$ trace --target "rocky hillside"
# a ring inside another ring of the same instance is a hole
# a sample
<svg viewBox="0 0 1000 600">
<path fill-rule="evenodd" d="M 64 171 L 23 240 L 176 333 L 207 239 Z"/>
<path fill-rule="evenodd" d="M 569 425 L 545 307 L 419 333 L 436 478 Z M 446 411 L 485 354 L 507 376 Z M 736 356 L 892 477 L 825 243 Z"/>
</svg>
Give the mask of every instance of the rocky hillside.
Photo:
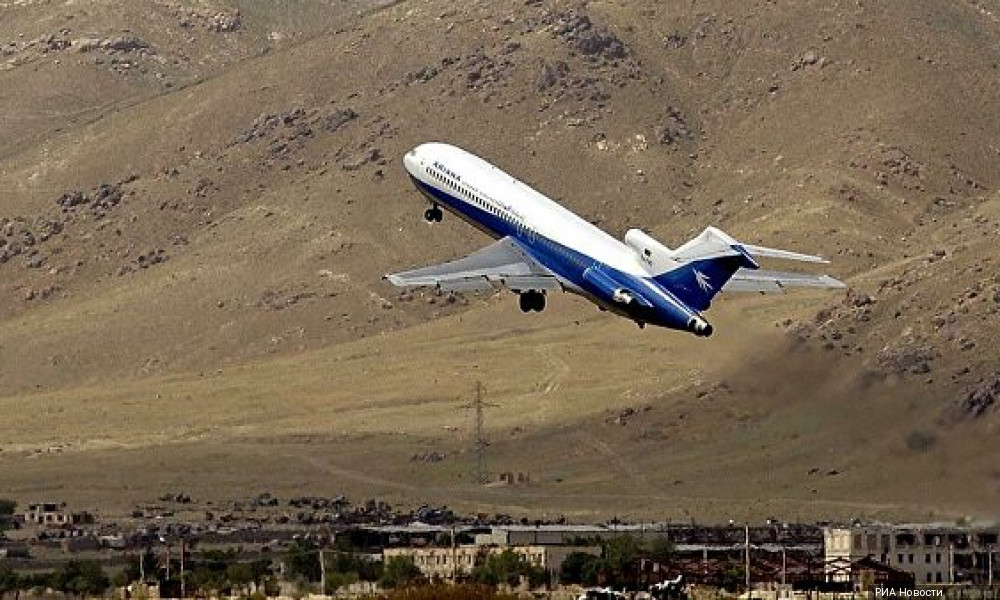
<svg viewBox="0 0 1000 600">
<path fill-rule="evenodd" d="M 256 465 L 258 443 L 282 444 L 291 489 L 351 486 L 412 501 L 449 500 L 527 511 L 607 513 L 625 476 L 636 512 L 725 516 L 728 497 L 754 497 L 749 514 L 793 510 L 800 515 L 990 516 L 1000 493 L 1000 473 L 987 457 L 998 448 L 1000 287 L 993 241 L 1000 225 L 1000 53 L 1000 2 L 924 0 L 874 2 L 546 2 L 273 2 L 214 0 L 67 3 L 24 0 L 0 3 L 0 97 L 5 123 L 0 135 L 0 406 L 13 417 L 0 427 L 0 473 L 18 495 L 52 491 L 56 478 L 88 476 L 83 464 L 106 453 L 135 469 L 154 456 L 163 472 L 128 487 L 108 480 L 85 498 L 153 496 L 196 461 L 206 465 L 191 484 L 223 496 L 249 485 L 206 457 L 224 453 Z M 708 341 L 633 327 L 570 297 L 555 297 L 544 315 L 522 316 L 511 296 L 400 293 L 380 281 L 382 273 L 460 255 L 488 241 L 453 218 L 433 228 L 422 222 L 423 208 L 399 164 L 403 152 L 426 139 L 460 144 L 515 173 L 617 236 L 638 225 L 674 246 L 711 223 L 744 240 L 825 254 L 849 292 L 722 298 L 709 314 L 719 333 Z M 494 459 L 506 469 L 534 463 L 530 487 L 482 490 L 468 483 L 466 424 L 454 412 L 477 378 L 485 381 L 496 404 Z M 930 472 L 946 485 L 913 499 L 912 484 Z M 316 464 L 314 443 L 327 444 L 345 458 Z M 264 486 L 275 471 L 249 469 L 245 477 Z M 431 466 L 408 459 L 429 452 L 450 457 Z M 364 476 L 346 467 L 369 456 Z"/>
</svg>

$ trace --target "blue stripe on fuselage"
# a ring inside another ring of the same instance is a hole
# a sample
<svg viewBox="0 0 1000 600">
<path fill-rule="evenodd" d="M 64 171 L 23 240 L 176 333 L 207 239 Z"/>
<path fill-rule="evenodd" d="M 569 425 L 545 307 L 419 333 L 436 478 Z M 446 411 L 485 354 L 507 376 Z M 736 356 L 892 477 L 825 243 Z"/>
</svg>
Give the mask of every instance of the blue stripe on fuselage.
<svg viewBox="0 0 1000 600">
<path fill-rule="evenodd" d="M 583 253 L 556 242 L 535 232 L 520 227 L 514 222 L 503 218 L 477 205 L 418 179 L 411 174 L 411 179 L 416 187 L 431 201 L 443 206 L 474 226 L 495 238 L 511 237 L 533 258 L 560 277 L 574 285 L 600 304 L 634 319 L 661 326 L 685 330 L 690 319 L 697 313 L 676 297 L 671 291 L 650 278 L 641 278 L 615 269 Z M 624 307 L 603 294 L 583 278 L 583 271 L 594 266 L 618 281 L 622 286 L 641 295 L 653 304 L 652 308 Z"/>
</svg>

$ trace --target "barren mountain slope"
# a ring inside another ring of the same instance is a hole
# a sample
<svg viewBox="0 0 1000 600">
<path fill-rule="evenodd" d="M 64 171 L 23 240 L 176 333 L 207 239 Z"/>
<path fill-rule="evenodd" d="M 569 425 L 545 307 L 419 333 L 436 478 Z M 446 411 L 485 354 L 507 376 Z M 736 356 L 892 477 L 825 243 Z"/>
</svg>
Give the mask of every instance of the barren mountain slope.
<svg viewBox="0 0 1000 600">
<path fill-rule="evenodd" d="M 0 134 L 0 387 L 0 478 L 25 499 L 41 494 L 126 504 L 181 485 L 209 498 L 241 496 L 250 488 L 378 493 L 410 502 L 445 501 L 475 508 L 588 515 L 622 512 L 707 518 L 778 513 L 794 517 L 994 515 L 1000 475 L 988 457 L 997 449 L 997 331 L 1000 294 L 994 246 L 1000 207 L 997 2 L 515 2 L 304 3 L 276 10 L 270 2 L 150 2 L 115 12 L 108 3 L 12 3 L 0 31 L 12 58 L 0 77 L 6 126 Z M 544 315 L 521 315 L 510 295 L 454 297 L 399 293 L 379 280 L 388 271 L 461 255 L 487 242 L 454 218 L 432 228 L 398 161 L 405 150 L 425 140 L 447 140 L 485 156 L 613 233 L 638 225 L 674 246 L 711 223 L 744 240 L 826 254 L 850 293 L 720 298 L 709 315 L 719 333 L 709 340 L 635 327 L 568 296 L 555 296 Z M 484 488 L 469 484 L 468 415 L 459 409 L 479 378 L 491 392 L 492 463 L 499 469 L 532 471 L 530 486 Z M 447 454 L 440 464 L 410 459 L 432 448 Z"/>
</svg>

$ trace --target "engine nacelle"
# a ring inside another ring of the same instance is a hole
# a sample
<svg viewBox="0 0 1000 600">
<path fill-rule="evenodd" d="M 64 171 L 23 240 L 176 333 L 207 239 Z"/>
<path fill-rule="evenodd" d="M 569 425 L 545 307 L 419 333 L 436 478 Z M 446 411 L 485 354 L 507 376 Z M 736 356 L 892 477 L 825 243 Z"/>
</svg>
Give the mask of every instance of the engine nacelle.
<svg viewBox="0 0 1000 600">
<path fill-rule="evenodd" d="M 634 304 L 638 306 L 647 307 L 652 306 L 645 298 L 623 285 L 617 280 L 601 270 L 594 267 L 588 267 L 583 274 L 583 279 L 590 284 L 599 292 L 601 296 L 610 299 L 617 304 L 626 305 Z"/>
<path fill-rule="evenodd" d="M 651 273 L 658 274 L 666 271 L 679 264 L 672 257 L 673 251 L 644 232 L 638 229 L 631 229 L 626 232 L 624 239 L 625 244 L 631 248 L 639 259 Z"/>
</svg>

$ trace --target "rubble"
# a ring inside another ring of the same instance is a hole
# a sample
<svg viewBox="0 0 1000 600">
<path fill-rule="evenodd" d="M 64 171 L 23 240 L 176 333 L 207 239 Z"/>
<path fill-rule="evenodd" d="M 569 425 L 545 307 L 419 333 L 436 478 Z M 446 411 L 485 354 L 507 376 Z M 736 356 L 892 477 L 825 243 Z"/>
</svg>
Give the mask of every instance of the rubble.
<svg viewBox="0 0 1000 600">
<path fill-rule="evenodd" d="M 447 456 L 445 453 L 436 451 L 427 451 L 429 452 L 418 453 L 411 456 L 411 462 L 436 463 L 444 461 Z"/>
<path fill-rule="evenodd" d="M 687 44 L 688 38 L 683 32 L 676 31 L 664 36 L 663 42 L 665 47 L 670 50 L 677 50 L 682 48 Z"/>
<path fill-rule="evenodd" d="M 26 256 L 24 265 L 28 268 L 39 268 L 44 265 L 45 259 L 38 247 L 63 232 L 63 223 L 44 217 L 38 217 L 32 220 L 20 217 L 10 218 L 0 218 L 0 266 L 19 256 Z"/>
<path fill-rule="evenodd" d="M 263 114 L 257 118 L 247 131 L 236 138 L 235 143 L 247 143 L 266 138 L 281 127 L 298 132 L 293 137 L 300 135 L 312 135 L 308 125 L 305 121 L 307 115 L 306 110 L 300 107 L 284 112 Z"/>
<path fill-rule="evenodd" d="M 439 74 L 440 70 L 435 65 L 428 65 L 417 71 L 408 73 L 404 76 L 403 83 L 406 85 L 410 85 L 416 83 L 425 83 L 431 80 Z"/>
<path fill-rule="evenodd" d="M 547 62 L 543 62 L 541 69 L 537 78 L 535 87 L 537 92 L 543 92 L 555 86 L 569 74 L 570 70 L 569 65 L 564 61 L 559 60 L 552 63 Z"/>
<path fill-rule="evenodd" d="M 465 72 L 465 86 L 470 89 L 477 90 L 503 82 L 509 72 L 514 66 L 511 60 L 504 58 L 498 61 L 485 53 L 487 52 L 481 47 L 459 61 L 458 69 Z"/>
<path fill-rule="evenodd" d="M 215 14 L 208 18 L 206 26 L 208 30 L 217 33 L 229 33 L 241 30 L 243 23 L 239 11 L 232 13 L 228 13 L 220 12 Z"/>
<path fill-rule="evenodd" d="M 127 35 L 103 39 L 99 44 L 100 48 L 111 52 L 126 53 L 141 51 L 148 51 L 152 48 L 149 43 L 137 37 Z"/>
<path fill-rule="evenodd" d="M 152 266 L 165 262 L 168 257 L 164 250 L 158 248 L 139 255 L 135 261 L 138 267 L 142 269 L 146 269 Z"/>
<path fill-rule="evenodd" d="M 856 308 L 861 308 L 875 304 L 875 299 L 866 293 L 856 289 L 857 288 L 849 288 L 847 291 L 843 302 L 845 306 Z"/>
<path fill-rule="evenodd" d="M 997 403 L 1000 398 L 1000 372 L 996 372 L 980 381 L 975 388 L 971 389 L 961 401 L 958 406 L 961 416 L 968 418 L 977 419 L 996 410 Z"/>
<path fill-rule="evenodd" d="M 164 4 L 171 9 L 180 26 L 186 29 L 192 29 L 199 27 L 214 33 L 231 33 L 239 31 L 243 28 L 243 19 L 239 10 L 221 10 L 212 6 L 198 7 L 192 6 L 191 3 L 183 3 L 176 0 L 164 0 Z"/>
<path fill-rule="evenodd" d="M 667 145 L 673 145 L 684 140 L 690 140 L 694 138 L 694 134 L 688 127 L 684 115 L 679 109 L 672 107 L 667 107 L 666 116 L 660 125 L 655 128 L 655 137 L 660 144 Z"/>
<path fill-rule="evenodd" d="M 585 58 L 592 60 L 599 60 L 612 61 L 625 58 L 631 53 L 623 41 L 607 28 L 595 26 L 590 17 L 575 10 L 550 14 L 542 22 L 549 25 L 553 34 L 571 44 L 573 48 Z"/>
<path fill-rule="evenodd" d="M 332 133 L 340 129 L 348 123 L 358 118 L 360 115 L 350 108 L 336 110 L 323 120 L 323 127 L 327 132 Z"/>
<path fill-rule="evenodd" d="M 922 374 L 930 371 L 930 364 L 936 357 L 935 353 L 926 343 L 915 342 L 894 346 L 886 346 L 877 353 L 875 359 L 878 366 L 887 371 L 894 373 L 902 373 L 909 372 L 915 374 Z"/>
<path fill-rule="evenodd" d="M 821 57 L 815 52 L 810 50 L 803 53 L 803 54 L 796 58 L 791 67 L 792 72 L 804 69 L 808 67 L 816 66 L 820 68 L 824 67 L 827 63 L 826 57 Z"/>
<path fill-rule="evenodd" d="M 125 193 L 120 184 L 102 183 L 89 194 L 79 190 L 63 194 L 55 202 L 61 207 L 64 213 L 70 213 L 81 207 L 87 207 L 96 219 L 103 218 L 113 209 L 120 205 L 124 199 Z"/>
<path fill-rule="evenodd" d="M 274 310 L 283 310 L 297 304 L 303 300 L 314 298 L 316 293 L 307 291 L 301 292 L 286 293 L 271 291 L 266 291 L 254 305 L 258 307 Z"/>
<path fill-rule="evenodd" d="M 381 164 L 385 164 L 385 159 L 380 149 L 376 148 L 369 148 L 364 150 L 361 154 L 343 164 L 342 169 L 350 171 L 357 170 L 371 163 Z"/>
</svg>

